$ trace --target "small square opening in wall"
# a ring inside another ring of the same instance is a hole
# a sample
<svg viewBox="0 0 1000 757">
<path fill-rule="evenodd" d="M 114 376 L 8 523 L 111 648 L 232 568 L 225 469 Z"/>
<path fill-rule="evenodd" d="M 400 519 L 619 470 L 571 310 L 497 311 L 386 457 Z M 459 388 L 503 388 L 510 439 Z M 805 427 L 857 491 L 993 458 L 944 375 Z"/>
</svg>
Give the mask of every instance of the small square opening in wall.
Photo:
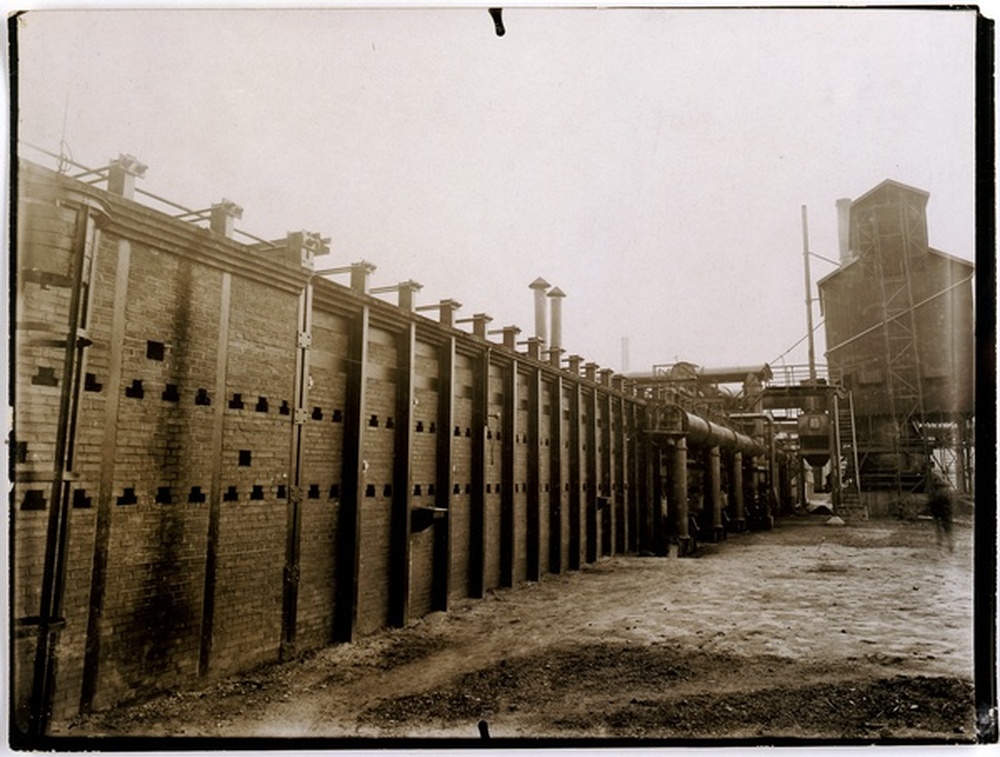
<svg viewBox="0 0 1000 757">
<path fill-rule="evenodd" d="M 268 401 L 266 397 L 262 396 L 259 396 L 255 409 L 256 412 L 267 413 L 269 409 Z"/>
<path fill-rule="evenodd" d="M 251 491 L 250 496 L 250 500 L 255 501 L 264 500 L 264 489 L 262 485 L 253 485 Z"/>
<path fill-rule="evenodd" d="M 172 504 L 171 487 L 158 487 L 155 502 L 158 504 Z"/>
<path fill-rule="evenodd" d="M 368 424 L 369 427 L 379 427 L 379 422 L 377 414 L 371 414 Z"/>
<path fill-rule="evenodd" d="M 424 426 L 423 421 L 418 420 L 416 423 L 416 429 L 415 427 L 416 432 L 423 432 L 424 430 Z"/>
<path fill-rule="evenodd" d="M 188 503 L 203 503 L 206 501 L 206 497 L 200 486 L 192 486 L 188 498 Z"/>
<path fill-rule="evenodd" d="M 281 404 L 278 411 L 280 415 L 286 416 L 291 414 L 291 412 L 288 400 L 282 400 Z"/>
<path fill-rule="evenodd" d="M 232 399 L 230 400 L 228 405 L 230 409 L 244 409 L 244 404 L 241 393 L 234 393 Z"/>
<path fill-rule="evenodd" d="M 394 427 L 394 420 L 392 416 L 388 416 L 386 420 L 385 427 L 387 429 L 393 429 Z"/>
<path fill-rule="evenodd" d="M 249 450 L 239 450 L 238 455 L 238 466 L 242 467 L 246 467 L 251 465 L 252 461 L 252 452 Z"/>
<path fill-rule="evenodd" d="M 338 499 L 340 496 L 340 488 L 338 483 L 334 483 L 330 485 L 329 494 L 329 499 Z"/>
<path fill-rule="evenodd" d="M 466 427 L 465 432 L 465 437 L 470 438 L 472 436 L 470 427 Z"/>
<path fill-rule="evenodd" d="M 238 501 L 239 497 L 238 490 L 236 486 L 229 486 L 226 491 L 223 495 L 223 501 L 230 502 L 234 502 Z"/>
<path fill-rule="evenodd" d="M 456 437 L 460 437 L 461 435 L 461 429 L 459 426 L 455 426 L 454 429 L 454 436 Z"/>
<path fill-rule="evenodd" d="M 180 401 L 180 397 L 177 385 L 173 384 L 167 384 L 161 396 L 162 401 L 176 402 Z"/>
<path fill-rule="evenodd" d="M 460 484 L 456 483 L 453 486 L 453 488 L 452 493 L 458 495 L 456 494 L 460 494 L 461 490 Z"/>
<path fill-rule="evenodd" d="M 23 511 L 37 511 L 46 509 L 46 501 L 43 490 L 32 489 L 26 491 L 20 509 Z"/>
<path fill-rule="evenodd" d="M 414 485 L 413 494 L 415 496 L 421 496 L 422 494 L 422 488 L 421 484 L 416 484 Z"/>
<path fill-rule="evenodd" d="M 492 488 L 490 483 L 487 483 L 486 486 L 486 493 L 488 494 L 492 493 Z"/>
<path fill-rule="evenodd" d="M 276 491 L 276 498 L 280 500 L 281 499 L 287 499 L 287 486 L 283 484 L 278 484 Z"/>
<path fill-rule="evenodd" d="M 15 444 L 15 463 L 26 463 L 28 454 L 28 444 L 24 441 L 17 441 Z"/>
<path fill-rule="evenodd" d="M 116 499 L 117 505 L 123 506 L 130 505 L 135 505 L 138 501 L 133 487 L 129 487 L 123 489 L 123 494 Z"/>
<path fill-rule="evenodd" d="M 85 373 L 84 384 L 84 391 L 93 392 L 100 392 L 104 386 L 98 382 L 97 383 L 96 374 L 87 372 L 89 373 Z"/>
<path fill-rule="evenodd" d="M 311 416 L 313 420 L 323 420 L 323 412 L 321 407 L 314 407 Z"/>
<path fill-rule="evenodd" d="M 436 433 L 436 422 L 432 421 L 431 421 L 428 428 L 428 432 L 434 434 L 432 433 Z"/>
<path fill-rule="evenodd" d="M 141 399 L 144 397 L 143 383 L 141 379 L 134 379 L 131 384 L 131 385 L 125 388 L 125 396 L 130 398 Z"/>
<path fill-rule="evenodd" d="M 196 393 L 195 402 L 196 405 L 205 406 L 211 406 L 211 401 L 210 396 L 205 388 L 199 388 Z"/>
<path fill-rule="evenodd" d="M 342 410 L 338 409 L 334 409 L 332 413 L 332 422 L 339 423 L 343 421 L 343 415 Z"/>
<path fill-rule="evenodd" d="M 86 490 L 82 489 L 75 489 L 73 493 L 72 505 L 74 509 L 89 509 L 92 505 L 92 499 L 86 496 Z"/>
<path fill-rule="evenodd" d="M 51 367 L 39 366 L 37 373 L 33 377 L 31 383 L 37 386 L 47 386 L 54 387 L 58 385 L 58 380 L 55 374 L 55 369 Z"/>
<path fill-rule="evenodd" d="M 146 355 L 147 359 L 157 361 L 164 361 L 165 347 L 163 343 L 149 340 L 146 345 Z"/>
<path fill-rule="evenodd" d="M 367 497 L 376 497 L 376 489 L 374 484 L 369 484 L 366 486 L 365 495 Z"/>
<path fill-rule="evenodd" d="M 320 488 L 318 484 L 311 484 L 308 490 L 307 497 L 310 499 L 319 499 L 320 495 Z"/>
</svg>

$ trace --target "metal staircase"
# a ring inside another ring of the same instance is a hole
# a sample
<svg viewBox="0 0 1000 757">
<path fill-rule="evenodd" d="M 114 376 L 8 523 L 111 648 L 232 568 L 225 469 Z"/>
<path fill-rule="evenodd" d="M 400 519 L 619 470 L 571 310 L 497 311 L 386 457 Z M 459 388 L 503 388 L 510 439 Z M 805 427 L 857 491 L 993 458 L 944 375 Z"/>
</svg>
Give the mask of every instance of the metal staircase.
<svg viewBox="0 0 1000 757">
<path fill-rule="evenodd" d="M 867 520 L 869 515 L 867 506 L 862 502 L 860 484 L 860 463 L 852 393 L 848 391 L 844 398 L 834 394 L 834 413 L 836 420 L 834 461 L 839 467 L 840 495 L 836 507 L 836 513 L 845 520 Z"/>
</svg>

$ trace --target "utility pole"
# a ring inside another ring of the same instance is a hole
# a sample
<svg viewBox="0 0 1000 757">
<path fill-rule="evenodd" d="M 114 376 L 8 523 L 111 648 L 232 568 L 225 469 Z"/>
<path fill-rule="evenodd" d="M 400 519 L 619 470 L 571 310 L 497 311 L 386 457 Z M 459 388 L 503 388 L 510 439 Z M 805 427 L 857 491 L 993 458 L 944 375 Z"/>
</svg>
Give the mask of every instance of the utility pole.
<svg viewBox="0 0 1000 757">
<path fill-rule="evenodd" d="M 801 209 L 805 290 L 805 300 L 807 315 L 809 379 L 811 384 L 816 382 L 816 375 L 815 352 L 813 332 L 813 319 L 811 289 L 807 213 L 807 207 L 802 204 Z"/>
</svg>

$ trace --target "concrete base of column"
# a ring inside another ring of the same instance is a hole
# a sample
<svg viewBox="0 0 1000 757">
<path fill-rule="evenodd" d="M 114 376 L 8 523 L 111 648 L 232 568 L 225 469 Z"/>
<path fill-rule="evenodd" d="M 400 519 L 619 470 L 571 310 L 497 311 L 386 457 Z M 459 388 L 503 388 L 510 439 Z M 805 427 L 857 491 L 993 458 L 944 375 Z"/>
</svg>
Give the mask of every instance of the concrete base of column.
<svg viewBox="0 0 1000 757">
<path fill-rule="evenodd" d="M 720 525 L 713 526 L 710 539 L 714 542 L 719 542 L 725 539 L 727 534 L 725 527 Z"/>
<path fill-rule="evenodd" d="M 747 522 L 745 518 L 739 518 L 732 521 L 730 525 L 730 530 L 736 533 L 741 533 L 747 531 Z"/>
</svg>

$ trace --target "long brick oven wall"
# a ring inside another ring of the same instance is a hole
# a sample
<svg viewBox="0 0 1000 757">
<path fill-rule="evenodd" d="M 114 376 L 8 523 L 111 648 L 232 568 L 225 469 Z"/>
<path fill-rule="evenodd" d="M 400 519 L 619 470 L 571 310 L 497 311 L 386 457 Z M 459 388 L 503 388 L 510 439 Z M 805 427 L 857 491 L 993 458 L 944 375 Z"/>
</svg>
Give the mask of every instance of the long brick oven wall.
<svg viewBox="0 0 1000 757">
<path fill-rule="evenodd" d="M 273 245 L 246 244 L 26 162 L 19 168 L 17 322 L 12 518 L 15 721 L 28 729 L 32 692 L 47 691 L 54 727 L 83 712 L 170 687 L 187 686 L 449 608 L 451 602 L 619 553 L 639 551 L 653 544 L 649 461 L 642 435 L 647 401 L 612 372 L 553 366 L 536 347 L 520 352 L 510 331 L 502 343 L 486 338 L 484 317 L 470 331 L 455 326 L 448 302 L 429 317 L 368 294 L 366 266 L 349 266 L 350 286 L 313 275 L 322 241 L 301 233 Z M 52 652 L 50 681 L 35 675 L 39 643 Z M 79 327 L 78 350 L 65 347 L 66 326 Z M 60 411 L 71 423 L 60 441 Z"/>
</svg>

